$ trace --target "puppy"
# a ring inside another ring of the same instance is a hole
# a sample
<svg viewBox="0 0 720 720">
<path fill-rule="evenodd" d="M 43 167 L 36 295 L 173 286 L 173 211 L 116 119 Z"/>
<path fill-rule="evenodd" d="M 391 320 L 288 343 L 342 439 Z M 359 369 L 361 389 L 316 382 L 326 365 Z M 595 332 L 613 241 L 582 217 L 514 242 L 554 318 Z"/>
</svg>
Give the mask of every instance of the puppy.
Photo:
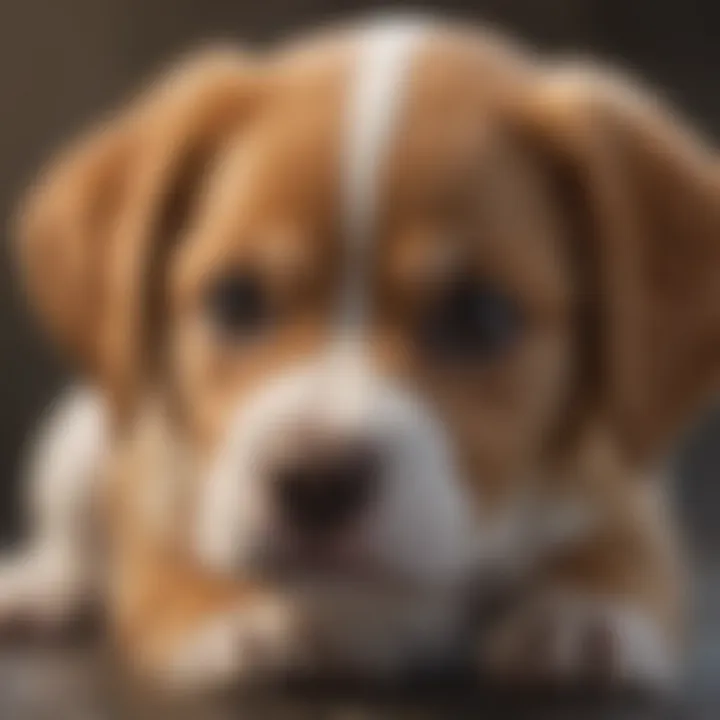
<svg viewBox="0 0 720 720">
<path fill-rule="evenodd" d="M 448 658 L 466 643 L 479 669 L 504 680 L 661 682 L 674 676 L 681 653 L 683 576 L 660 465 L 676 435 L 712 396 L 720 371 L 720 180 L 714 153 L 651 95 L 594 68 L 546 61 L 493 35 L 420 23 L 387 21 L 326 33 L 265 55 L 213 50 L 182 64 L 54 161 L 22 207 L 18 248 L 30 300 L 60 345 L 72 353 L 88 384 L 65 397 L 49 419 L 34 475 L 42 508 L 33 549 L 8 560 L 0 575 L 2 623 L 27 615 L 32 623 L 55 627 L 69 621 L 93 593 L 102 598 L 114 636 L 132 667 L 167 686 L 205 687 L 270 678 L 289 672 L 346 672 L 391 678 L 420 658 Z M 475 634 L 474 603 L 492 577 L 518 590 L 513 603 Z"/>
</svg>

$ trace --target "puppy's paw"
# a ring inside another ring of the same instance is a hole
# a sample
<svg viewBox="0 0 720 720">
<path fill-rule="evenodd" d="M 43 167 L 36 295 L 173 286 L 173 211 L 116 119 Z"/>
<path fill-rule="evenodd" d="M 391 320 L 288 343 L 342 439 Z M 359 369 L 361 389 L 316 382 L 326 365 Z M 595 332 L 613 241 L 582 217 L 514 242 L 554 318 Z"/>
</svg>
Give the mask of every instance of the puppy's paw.
<svg viewBox="0 0 720 720">
<path fill-rule="evenodd" d="M 507 620 L 491 635 L 481 649 L 481 665 L 489 674 L 505 682 L 542 683 L 557 685 L 585 683 L 658 690 L 664 689 L 674 681 L 677 669 L 674 648 L 664 628 L 649 614 L 619 600 L 608 600 L 577 595 L 559 594 L 545 597 L 527 606 Z"/>
<path fill-rule="evenodd" d="M 45 639 L 54 639 L 78 628 L 79 622 L 87 614 L 92 596 L 89 580 L 81 564 L 74 558 L 55 552 L 42 550 L 21 553 L 0 560 L 0 638 L 15 637 Z"/>
<path fill-rule="evenodd" d="M 299 662 L 302 649 L 292 609 L 282 604 L 263 601 L 208 620 L 179 644 L 159 667 L 160 683 L 173 692 L 214 690 L 233 685 L 256 684 L 280 675 Z"/>
</svg>

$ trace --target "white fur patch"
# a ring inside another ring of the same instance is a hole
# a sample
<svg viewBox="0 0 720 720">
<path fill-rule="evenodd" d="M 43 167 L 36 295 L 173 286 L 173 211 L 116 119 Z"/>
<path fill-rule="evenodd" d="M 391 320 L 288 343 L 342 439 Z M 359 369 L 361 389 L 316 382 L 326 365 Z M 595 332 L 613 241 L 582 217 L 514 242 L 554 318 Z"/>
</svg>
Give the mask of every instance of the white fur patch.
<svg viewBox="0 0 720 720">
<path fill-rule="evenodd" d="M 28 546 L 0 561 L 0 626 L 25 621 L 47 628 L 58 627 L 75 616 L 92 595 L 95 572 L 93 513 L 102 460 L 106 451 L 107 435 L 105 409 L 98 395 L 85 387 L 73 387 L 58 399 L 44 418 L 31 449 L 24 478 L 29 483 L 31 536 Z"/>
<path fill-rule="evenodd" d="M 86 535 L 89 517 L 88 506 L 92 503 L 108 441 L 107 419 L 104 404 L 97 393 L 84 386 L 72 387 L 57 399 L 42 420 L 29 456 L 25 474 L 30 486 L 30 508 L 31 518 L 38 532 L 44 536 L 53 536 L 54 542 L 70 533 L 76 536 Z"/>
<path fill-rule="evenodd" d="M 334 431 L 382 438 L 388 458 L 376 500 L 351 540 L 363 559 L 389 575 L 431 585 L 456 580 L 468 567 L 476 533 L 471 502 L 458 478 L 449 444 L 443 429 L 418 399 L 372 373 L 371 369 L 357 360 L 352 384 L 359 390 L 351 403 L 342 402 L 342 393 L 348 382 L 346 364 L 329 364 L 322 361 L 298 369 L 273 381 L 241 404 L 209 475 L 202 503 L 198 509 L 196 547 L 201 558 L 225 570 L 244 567 L 259 546 L 271 547 L 280 540 L 271 523 L 272 508 L 267 507 L 267 466 L 306 426 L 327 427 Z"/>
<path fill-rule="evenodd" d="M 372 25 L 361 33 L 355 76 L 352 81 L 347 116 L 347 133 L 344 140 L 343 195 L 344 232 L 348 245 L 346 272 L 346 285 L 340 315 L 343 325 L 358 325 L 364 313 L 364 286 L 371 240 L 374 234 L 384 162 L 402 104 L 414 56 L 424 32 L 424 24 L 418 21 L 398 20 Z"/>
<path fill-rule="evenodd" d="M 623 601 L 598 598 L 584 598 L 569 595 L 559 598 L 557 606 L 558 619 L 557 626 L 558 632 L 553 656 L 549 659 L 560 671 L 572 675 L 573 669 L 583 665 L 584 642 L 589 631 L 599 626 L 607 631 L 612 648 L 610 675 L 617 680 L 648 685 L 663 685 L 672 681 L 677 670 L 670 644 L 661 627 L 639 608 Z"/>
<path fill-rule="evenodd" d="M 499 634 L 492 636 L 486 650 L 485 660 L 491 670 L 508 677 L 528 675 L 562 681 L 571 681 L 581 678 L 592 678 L 609 682 L 644 687 L 666 688 L 677 679 L 678 658 L 665 629 L 649 614 L 640 607 L 620 598 L 605 598 L 558 590 L 545 596 L 501 628 Z"/>
<path fill-rule="evenodd" d="M 65 624 L 75 619 L 91 598 L 91 565 L 79 550 L 66 544 L 56 548 L 49 544 L 37 545 L 0 560 L 0 630 L 18 624 L 27 625 L 34 629 L 50 631 L 62 630 Z"/>
</svg>

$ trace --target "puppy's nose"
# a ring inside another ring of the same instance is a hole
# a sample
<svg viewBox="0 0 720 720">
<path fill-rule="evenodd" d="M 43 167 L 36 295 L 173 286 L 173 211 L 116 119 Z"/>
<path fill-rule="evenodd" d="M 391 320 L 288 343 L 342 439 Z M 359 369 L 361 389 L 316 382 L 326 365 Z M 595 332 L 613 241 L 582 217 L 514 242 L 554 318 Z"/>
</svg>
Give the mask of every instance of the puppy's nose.
<svg viewBox="0 0 720 720">
<path fill-rule="evenodd" d="M 325 535 L 343 528 L 357 518 L 368 505 L 376 488 L 381 470 L 381 452 L 369 442 L 357 443 L 305 453 L 303 457 L 285 465 L 276 472 L 274 480 L 274 500 L 279 514 L 292 529 L 305 535 Z"/>
</svg>

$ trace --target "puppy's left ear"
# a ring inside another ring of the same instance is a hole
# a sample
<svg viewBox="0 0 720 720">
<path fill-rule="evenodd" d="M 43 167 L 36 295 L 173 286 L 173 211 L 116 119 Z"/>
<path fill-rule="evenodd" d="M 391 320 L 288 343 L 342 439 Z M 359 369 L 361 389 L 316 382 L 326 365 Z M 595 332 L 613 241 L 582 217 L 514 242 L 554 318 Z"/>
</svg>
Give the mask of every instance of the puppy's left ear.
<svg viewBox="0 0 720 720">
<path fill-rule="evenodd" d="M 545 72 L 528 93 L 531 102 L 524 103 L 523 119 L 556 174 L 562 177 L 560 196 L 566 216 L 573 219 L 572 252 L 585 260 L 579 272 L 581 300 L 586 306 L 585 323 L 594 325 L 592 345 L 596 409 L 631 456 L 645 460 L 653 458 L 720 389 L 720 163 L 715 152 L 649 93 L 591 69 L 565 67 Z"/>
</svg>

